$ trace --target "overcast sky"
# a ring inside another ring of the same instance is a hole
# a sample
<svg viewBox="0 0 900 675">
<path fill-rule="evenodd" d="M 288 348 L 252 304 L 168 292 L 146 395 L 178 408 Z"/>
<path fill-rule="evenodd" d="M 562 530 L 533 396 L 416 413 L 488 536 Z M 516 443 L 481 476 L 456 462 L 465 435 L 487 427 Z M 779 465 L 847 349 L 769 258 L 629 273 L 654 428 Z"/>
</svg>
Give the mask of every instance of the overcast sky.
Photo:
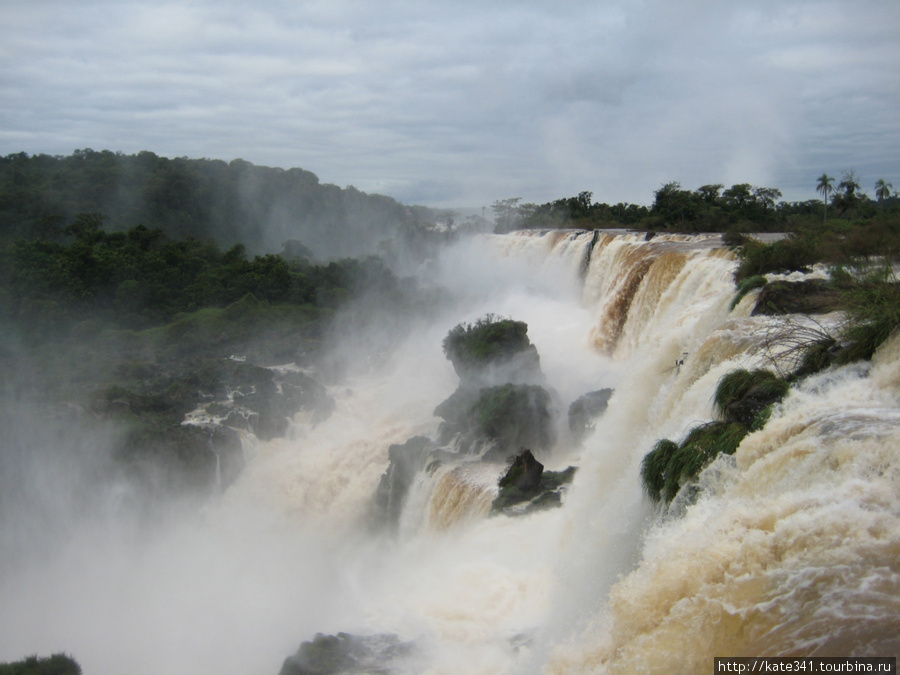
<svg viewBox="0 0 900 675">
<path fill-rule="evenodd" d="M 691 190 L 709 182 L 779 187 L 787 199 L 813 199 L 818 175 L 854 168 L 869 195 L 879 177 L 900 188 L 900 1 L 896 0 L 594 0 L 590 2 L 563 0 L 251 0 L 0 0 L 0 153 L 69 154 L 76 148 L 224 159 L 242 158 L 256 164 L 311 170 L 324 182 L 390 195 L 405 203 L 483 207 L 509 196 L 540 203 L 590 190 L 597 201 L 650 204 L 659 185 L 675 179 Z"/>
</svg>

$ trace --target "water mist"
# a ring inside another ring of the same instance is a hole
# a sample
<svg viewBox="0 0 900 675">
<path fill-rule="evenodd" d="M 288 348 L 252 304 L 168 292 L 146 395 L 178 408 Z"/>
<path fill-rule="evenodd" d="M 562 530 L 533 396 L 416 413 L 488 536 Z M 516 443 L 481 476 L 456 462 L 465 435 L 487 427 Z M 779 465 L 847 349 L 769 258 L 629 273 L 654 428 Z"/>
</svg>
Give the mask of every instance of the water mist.
<svg viewBox="0 0 900 675">
<path fill-rule="evenodd" d="M 819 375 L 791 391 L 765 428 L 746 437 L 734 456 L 715 461 L 701 476 L 701 498 L 663 513 L 643 495 L 639 476 L 641 460 L 659 437 L 680 439 L 693 425 L 713 419 L 712 396 L 719 378 L 733 368 L 766 365 L 762 319 L 749 316 L 749 300 L 732 309 L 734 261 L 714 237 L 644 237 L 619 233 L 532 233 L 464 238 L 419 272 L 422 288 L 444 289 L 429 319 L 392 327 L 389 358 L 367 359 L 357 335 L 346 353 L 346 375 L 329 387 L 336 409 L 323 423 L 296 417 L 287 437 L 265 442 L 245 439 L 246 467 L 236 482 L 201 508 L 175 509 L 151 524 L 99 507 L 70 524 L 54 550 L 35 551 L 0 569 L 0 661 L 66 650 L 90 673 L 278 673 L 284 659 L 317 634 L 392 635 L 414 647 L 409 655 L 386 664 L 396 673 L 507 673 L 702 672 L 720 655 L 818 653 L 896 654 L 900 590 L 900 466 L 900 340 L 882 349 L 872 365 L 849 367 Z M 525 321 L 558 412 L 559 441 L 541 460 L 550 471 L 579 466 L 561 507 L 520 517 L 488 514 L 504 466 L 463 458 L 417 474 L 393 531 L 371 526 L 372 499 L 388 463 L 388 448 L 416 436 L 436 437 L 440 421 L 433 409 L 453 392 L 459 381 L 440 346 L 451 327 L 490 314 Z M 566 410 L 579 395 L 606 387 L 616 390 L 592 433 L 579 445 L 566 430 Z M 22 528 L 16 538 L 3 537 L 3 560 L 21 548 Z M 28 481 L 41 481 L 41 467 L 29 467 Z"/>
</svg>

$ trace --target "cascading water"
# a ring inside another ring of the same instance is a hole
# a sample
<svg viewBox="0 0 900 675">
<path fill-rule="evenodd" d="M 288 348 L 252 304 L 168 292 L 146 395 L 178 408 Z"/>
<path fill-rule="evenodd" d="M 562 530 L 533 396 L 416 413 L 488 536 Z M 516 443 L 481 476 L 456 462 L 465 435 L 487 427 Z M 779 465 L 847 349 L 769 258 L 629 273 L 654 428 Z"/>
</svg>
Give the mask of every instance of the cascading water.
<svg viewBox="0 0 900 675">
<path fill-rule="evenodd" d="M 557 650 L 549 672 L 703 672 L 717 655 L 884 656 L 900 652 L 900 513 L 897 499 L 900 488 L 900 416 L 898 386 L 900 339 L 884 347 L 872 367 L 849 367 L 812 378 L 795 390 L 765 428 L 747 437 L 733 458 L 721 458 L 702 475 L 703 496 L 680 517 L 655 523 L 644 537 L 641 565 L 612 588 L 608 607 L 578 639 Z"/>
<path fill-rule="evenodd" d="M 454 305 L 429 326 L 410 327 L 387 367 L 333 386 L 335 413 L 319 425 L 296 420 L 289 438 L 257 444 L 242 476 L 198 516 L 169 523 L 141 540 L 104 525 L 78 533 L 57 557 L 0 576 L 0 659 L 66 650 L 91 673 L 277 673 L 284 658 L 317 633 L 392 634 L 415 645 L 415 656 L 384 664 L 399 673 L 565 673 L 704 672 L 716 656 L 799 654 L 897 654 L 900 631 L 900 339 L 882 348 L 872 364 L 829 371 L 794 388 L 762 430 L 747 436 L 734 456 L 717 460 L 701 475 L 702 495 L 692 506 L 678 502 L 664 515 L 641 493 L 640 462 L 658 438 L 681 439 L 692 426 L 713 418 L 712 397 L 718 380 L 731 369 L 769 365 L 766 339 L 772 320 L 750 316 L 750 298 L 732 308 L 734 260 L 715 238 L 576 232 L 529 233 L 469 238 L 444 252 L 421 281 L 453 290 Z M 441 340 L 454 325 L 489 313 L 525 321 L 564 422 L 566 406 L 588 390 L 616 389 L 593 433 L 577 446 L 565 432 L 550 455 L 539 458 L 550 469 L 579 466 L 561 507 L 518 517 L 488 516 L 502 466 L 474 461 L 424 461 L 411 485 L 394 532 L 370 527 L 372 498 L 388 462 L 388 447 L 416 436 L 436 437 L 435 407 L 453 392 L 458 380 L 441 351 Z"/>
</svg>

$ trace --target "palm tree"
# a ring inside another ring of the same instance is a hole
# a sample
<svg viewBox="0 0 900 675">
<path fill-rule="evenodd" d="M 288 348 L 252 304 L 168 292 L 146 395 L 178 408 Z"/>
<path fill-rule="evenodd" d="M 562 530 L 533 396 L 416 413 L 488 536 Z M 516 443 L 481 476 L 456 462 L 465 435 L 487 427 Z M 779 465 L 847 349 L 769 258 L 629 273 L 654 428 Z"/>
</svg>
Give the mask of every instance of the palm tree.
<svg viewBox="0 0 900 675">
<path fill-rule="evenodd" d="M 875 194 L 879 202 L 883 206 L 883 201 L 889 197 L 893 186 L 892 184 L 888 183 L 883 179 L 879 179 L 875 185 Z"/>
<path fill-rule="evenodd" d="M 827 218 L 827 206 L 829 193 L 834 192 L 834 178 L 826 174 L 828 173 L 823 173 L 818 179 L 817 192 L 822 193 L 824 198 L 825 208 L 825 212 L 823 216 L 823 225 Z"/>
</svg>

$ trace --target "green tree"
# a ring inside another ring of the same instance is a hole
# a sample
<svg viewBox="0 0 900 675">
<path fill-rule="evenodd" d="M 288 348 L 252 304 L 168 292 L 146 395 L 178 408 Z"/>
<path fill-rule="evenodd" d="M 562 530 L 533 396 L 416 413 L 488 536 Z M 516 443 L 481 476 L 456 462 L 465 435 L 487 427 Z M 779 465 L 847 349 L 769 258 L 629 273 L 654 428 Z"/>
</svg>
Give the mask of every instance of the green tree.
<svg viewBox="0 0 900 675">
<path fill-rule="evenodd" d="M 860 183 L 855 170 L 850 169 L 842 172 L 842 176 L 832 201 L 832 205 L 837 213 L 843 214 L 856 211 L 868 198 L 860 192 Z"/>
<path fill-rule="evenodd" d="M 495 201 L 491 206 L 495 216 L 495 232 L 501 233 L 508 232 L 516 228 L 516 226 L 520 219 L 519 207 L 520 197 Z"/>
<path fill-rule="evenodd" d="M 753 194 L 758 204 L 762 205 L 764 211 L 766 211 L 770 208 L 774 207 L 776 200 L 780 199 L 782 195 L 781 191 L 775 188 L 758 187 L 753 189 Z"/>
<path fill-rule="evenodd" d="M 842 178 L 837 188 L 845 193 L 843 194 L 848 198 L 853 199 L 857 198 L 856 192 L 860 189 L 860 185 L 858 177 L 853 169 L 843 171 Z"/>
<path fill-rule="evenodd" d="M 729 188 L 723 191 L 722 196 L 726 203 L 735 208 L 741 211 L 746 205 L 754 203 L 754 197 L 751 191 L 752 185 L 745 183 L 741 184 L 736 184 Z"/>
<path fill-rule="evenodd" d="M 63 230 L 63 234 L 73 236 L 77 241 L 81 241 L 89 244 L 93 244 L 104 236 L 103 227 L 103 223 L 106 218 L 105 214 L 95 213 L 80 213 L 75 216 L 74 222 L 69 225 Z"/>
<path fill-rule="evenodd" d="M 883 203 L 890 195 L 893 185 L 887 182 L 883 179 L 879 179 L 875 185 L 875 195 L 879 202 L 883 208 Z"/>
<path fill-rule="evenodd" d="M 694 221 L 698 215 L 701 204 L 698 196 L 687 190 L 682 189 L 681 183 L 677 181 L 672 181 L 662 185 L 659 189 L 654 192 L 654 203 L 651 210 L 655 215 L 659 215 L 667 225 L 672 225 L 677 221 L 682 228 L 686 227 L 685 223 Z"/>
<path fill-rule="evenodd" d="M 827 213 L 828 197 L 831 192 L 834 192 L 834 178 L 825 173 L 824 173 L 818 178 L 818 182 L 816 190 L 823 195 L 824 200 L 825 210 L 823 217 L 823 224 L 827 221 Z"/>
<path fill-rule="evenodd" d="M 724 186 L 723 184 L 709 184 L 699 187 L 697 190 L 704 202 L 711 204 L 715 204 L 719 199 L 719 194 Z"/>
</svg>

